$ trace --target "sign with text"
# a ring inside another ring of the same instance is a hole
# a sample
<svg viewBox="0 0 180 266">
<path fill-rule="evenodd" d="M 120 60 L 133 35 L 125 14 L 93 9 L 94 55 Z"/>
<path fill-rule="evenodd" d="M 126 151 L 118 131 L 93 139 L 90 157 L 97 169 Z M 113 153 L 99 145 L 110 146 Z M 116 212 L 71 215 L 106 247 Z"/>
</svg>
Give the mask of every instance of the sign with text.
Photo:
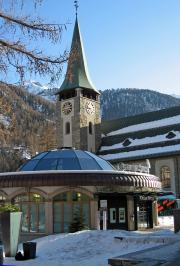
<svg viewBox="0 0 180 266">
<path fill-rule="evenodd" d="M 107 208 L 107 200 L 100 200 L 100 207 L 103 208 Z"/>
<path fill-rule="evenodd" d="M 125 208 L 119 208 L 119 223 L 125 223 Z"/>
</svg>

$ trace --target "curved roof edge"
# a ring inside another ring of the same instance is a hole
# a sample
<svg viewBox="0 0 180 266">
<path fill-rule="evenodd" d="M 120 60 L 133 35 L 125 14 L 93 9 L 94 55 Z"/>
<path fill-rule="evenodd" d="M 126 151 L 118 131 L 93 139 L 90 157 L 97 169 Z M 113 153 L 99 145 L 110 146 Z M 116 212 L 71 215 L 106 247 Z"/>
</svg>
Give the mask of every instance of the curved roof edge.
<svg viewBox="0 0 180 266">
<path fill-rule="evenodd" d="M 158 177 L 151 175 L 139 173 L 138 174 L 134 173 L 126 173 L 115 171 L 54 171 L 33 171 L 29 172 L 28 171 L 24 172 L 0 173 L 0 187 L 7 187 L 40 186 L 98 186 L 96 187 L 103 186 L 120 186 L 131 187 L 135 189 L 145 190 L 149 191 L 149 189 L 154 189 L 158 192 L 161 188 L 161 183 Z"/>
</svg>

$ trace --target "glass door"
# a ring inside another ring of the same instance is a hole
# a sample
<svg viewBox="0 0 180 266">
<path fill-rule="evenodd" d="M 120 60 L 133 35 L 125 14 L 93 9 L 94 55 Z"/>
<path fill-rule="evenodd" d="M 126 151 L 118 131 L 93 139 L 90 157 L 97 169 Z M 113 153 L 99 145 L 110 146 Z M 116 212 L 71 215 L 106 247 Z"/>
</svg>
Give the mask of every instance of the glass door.
<svg viewBox="0 0 180 266">
<path fill-rule="evenodd" d="M 153 227 L 152 216 L 152 202 L 150 201 L 140 201 L 137 205 L 137 225 L 138 229 L 151 228 Z"/>
<path fill-rule="evenodd" d="M 146 208 L 144 204 L 142 206 L 142 204 L 138 206 L 137 207 L 137 213 L 138 229 L 148 228 L 147 227 L 147 213 Z"/>
</svg>

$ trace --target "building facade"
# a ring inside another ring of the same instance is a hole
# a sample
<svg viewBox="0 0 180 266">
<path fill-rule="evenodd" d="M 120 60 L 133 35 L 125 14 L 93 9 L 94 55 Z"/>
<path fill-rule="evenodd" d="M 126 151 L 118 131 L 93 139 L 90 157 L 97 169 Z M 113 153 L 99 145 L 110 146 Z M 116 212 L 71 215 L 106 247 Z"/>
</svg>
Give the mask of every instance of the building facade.
<svg viewBox="0 0 180 266">
<path fill-rule="evenodd" d="M 134 116 L 106 122 L 102 123 L 102 129 L 104 136 L 102 139 L 102 144 L 99 153 L 101 157 L 109 161 L 117 167 L 118 167 L 122 170 L 123 165 L 133 165 L 141 169 L 148 166 L 150 173 L 160 177 L 162 184 L 163 191 L 172 191 L 178 200 L 180 197 L 180 106 L 170 108 Z"/>
<path fill-rule="evenodd" d="M 22 213 L 21 241 L 55 233 L 69 232 L 70 227 L 73 222 L 75 215 L 83 218 L 83 222 L 86 228 L 93 229 L 102 228 L 102 221 L 103 213 L 106 212 L 107 229 L 114 229 L 135 230 L 143 228 L 151 228 L 157 222 L 156 205 L 156 194 L 161 190 L 161 184 L 158 177 L 152 175 L 140 173 L 117 171 L 106 161 L 90 152 L 68 148 L 43 152 L 37 155 L 23 165 L 19 172 L 4 173 L 0 174 L 0 191 L 1 203 L 12 203 L 18 205 Z"/>
</svg>

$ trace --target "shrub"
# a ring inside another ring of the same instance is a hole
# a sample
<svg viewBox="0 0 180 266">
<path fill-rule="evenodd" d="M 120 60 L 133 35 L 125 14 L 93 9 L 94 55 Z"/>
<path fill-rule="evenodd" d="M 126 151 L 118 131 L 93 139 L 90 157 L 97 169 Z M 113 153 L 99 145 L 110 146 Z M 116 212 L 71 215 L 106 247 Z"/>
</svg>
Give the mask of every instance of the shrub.
<svg viewBox="0 0 180 266">
<path fill-rule="evenodd" d="M 2 204 L 4 205 L 0 205 L 0 212 L 6 212 L 7 211 L 12 212 L 16 212 L 20 211 L 20 209 L 17 205 L 11 204 Z"/>
</svg>

